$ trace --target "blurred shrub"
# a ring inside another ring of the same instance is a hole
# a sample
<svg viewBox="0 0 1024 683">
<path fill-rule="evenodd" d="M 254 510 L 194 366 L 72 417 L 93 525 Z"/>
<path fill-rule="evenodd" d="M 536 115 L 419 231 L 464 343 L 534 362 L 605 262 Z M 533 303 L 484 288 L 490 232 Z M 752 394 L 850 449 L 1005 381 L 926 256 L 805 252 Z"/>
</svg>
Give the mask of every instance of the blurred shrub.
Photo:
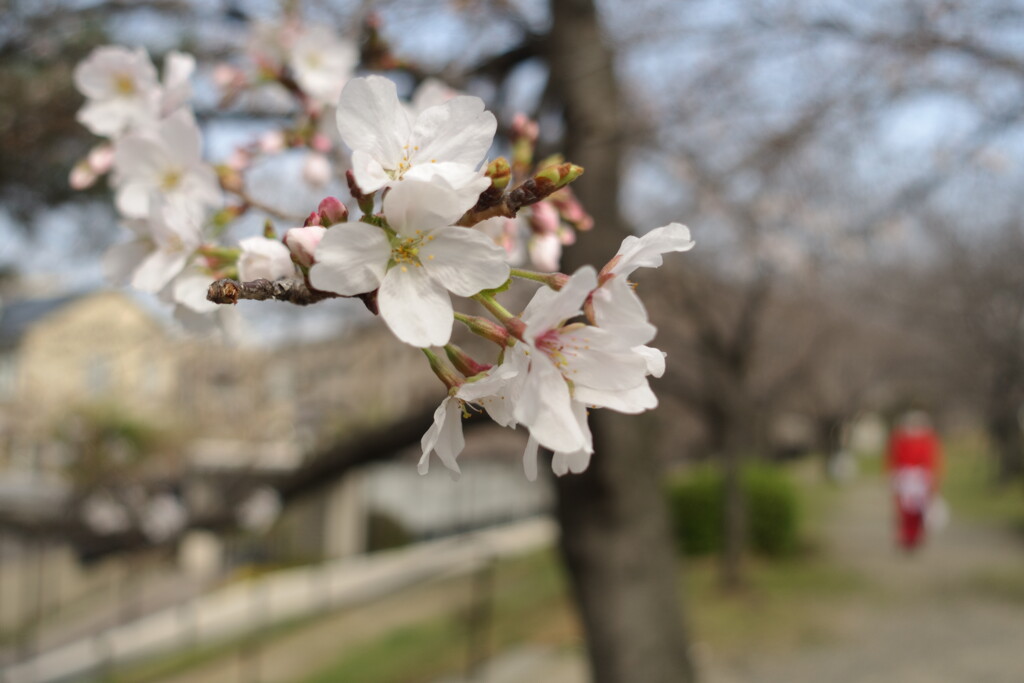
<svg viewBox="0 0 1024 683">
<path fill-rule="evenodd" d="M 379 511 L 372 511 L 369 515 L 367 533 L 367 548 L 369 552 L 399 547 L 409 544 L 412 540 L 412 536 L 402 523 L 389 514 Z"/>
<path fill-rule="evenodd" d="M 715 551 L 721 547 L 723 526 L 722 481 L 720 474 L 710 469 L 705 468 L 674 480 L 669 484 L 670 513 L 677 546 L 689 555 L 704 555 Z"/>
<path fill-rule="evenodd" d="M 764 466 L 749 466 L 744 470 L 742 479 L 746 504 L 747 516 L 748 546 L 756 553 L 768 556 L 780 556 L 793 552 L 798 544 L 800 517 L 798 494 L 794 486 L 780 469 Z M 669 486 L 671 516 L 677 545 L 688 555 L 705 555 L 719 550 L 722 546 L 724 499 L 723 479 L 721 473 L 711 468 L 703 468 L 673 480 Z"/>
</svg>

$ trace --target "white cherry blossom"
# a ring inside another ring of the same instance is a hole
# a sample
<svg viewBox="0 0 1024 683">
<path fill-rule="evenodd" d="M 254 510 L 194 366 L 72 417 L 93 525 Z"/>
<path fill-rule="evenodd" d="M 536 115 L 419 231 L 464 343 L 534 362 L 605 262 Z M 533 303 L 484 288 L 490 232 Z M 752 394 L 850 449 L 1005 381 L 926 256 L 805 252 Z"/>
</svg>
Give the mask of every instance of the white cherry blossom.
<svg viewBox="0 0 1024 683">
<path fill-rule="evenodd" d="M 338 100 L 344 86 L 351 76 L 359 60 L 359 50 L 354 44 L 342 40 L 325 28 L 316 27 L 303 32 L 290 48 L 288 55 L 288 64 L 300 88 L 318 103 L 325 106 L 334 105 Z"/>
<path fill-rule="evenodd" d="M 114 170 L 114 183 L 117 187 L 115 202 L 119 210 L 127 217 L 144 217 L 149 213 L 150 201 L 154 195 L 163 201 L 182 205 L 195 213 L 218 206 L 222 200 L 218 179 L 212 167 L 204 162 L 201 155 L 202 144 L 200 131 L 190 111 L 181 109 L 159 122 L 152 130 L 131 134 L 119 139 L 115 147 Z"/>
<path fill-rule="evenodd" d="M 156 119 L 159 113 L 161 94 L 154 65 L 143 48 L 130 49 L 119 46 L 103 46 L 97 48 L 84 60 L 75 67 L 73 77 L 76 88 L 87 97 L 87 101 L 77 114 L 77 120 L 94 134 L 111 137 L 115 137 L 130 129 L 150 122 Z"/>
<path fill-rule="evenodd" d="M 293 276 L 295 272 L 295 267 L 291 258 L 291 252 L 287 246 L 280 241 L 260 236 L 240 240 L 239 245 L 242 251 L 237 261 L 240 281 L 246 282 L 258 279 L 266 279 L 272 281 Z"/>
<path fill-rule="evenodd" d="M 577 271 L 559 292 L 541 287 L 523 313 L 525 353 L 529 355 L 529 366 L 515 409 L 516 419 L 530 429 L 531 434 L 539 444 L 556 452 L 573 453 L 592 450 L 585 414 L 585 406 L 607 407 L 626 413 L 640 412 L 657 406 L 657 400 L 647 383 L 648 359 L 628 346 L 627 342 L 607 330 L 580 323 L 564 324 L 567 320 L 579 314 L 584 302 L 598 283 L 594 269 L 588 266 Z"/>
<path fill-rule="evenodd" d="M 479 187 L 476 196 L 490 185 L 477 169 L 490 148 L 497 126 L 495 115 L 485 110 L 481 99 L 469 96 L 454 97 L 439 105 L 428 107 L 412 117 L 398 98 L 395 83 L 383 77 L 371 76 L 350 80 L 342 92 L 337 111 L 337 123 L 342 140 L 353 150 L 352 163 L 355 178 L 363 192 L 372 192 L 403 178 L 427 180 L 440 175 L 457 190 Z"/>
<path fill-rule="evenodd" d="M 419 347 L 444 345 L 449 341 L 453 322 L 453 310 L 449 292 L 465 298 L 485 289 L 498 287 L 508 279 L 510 269 L 504 260 L 504 252 L 482 233 L 453 225 L 468 207 L 455 191 L 440 178 L 432 183 L 410 179 L 393 187 L 383 200 L 384 213 L 393 233 L 364 223 L 339 225 L 326 232 L 315 253 L 316 262 L 310 270 L 310 283 L 316 288 L 350 297 L 379 289 L 378 304 L 381 317 L 400 340 Z"/>
<path fill-rule="evenodd" d="M 154 201 L 151 205 L 149 220 L 145 223 L 138 221 L 127 224 L 136 234 L 136 240 L 113 246 L 107 253 L 105 259 L 105 268 L 112 278 L 119 281 L 128 280 L 134 288 L 151 293 L 159 292 L 184 270 L 189 260 L 201 243 L 201 226 L 197 217 L 180 206 L 166 204 Z"/>
</svg>

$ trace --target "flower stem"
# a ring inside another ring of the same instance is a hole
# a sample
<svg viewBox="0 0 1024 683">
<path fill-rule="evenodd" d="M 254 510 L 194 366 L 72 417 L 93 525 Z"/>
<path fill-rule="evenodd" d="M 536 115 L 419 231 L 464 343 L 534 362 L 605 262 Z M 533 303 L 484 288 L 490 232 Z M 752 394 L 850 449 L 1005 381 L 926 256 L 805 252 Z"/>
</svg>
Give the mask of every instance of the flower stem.
<svg viewBox="0 0 1024 683">
<path fill-rule="evenodd" d="M 523 279 L 531 280 L 547 284 L 549 278 L 549 274 L 535 271 L 525 270 L 526 269 L 511 268 L 510 273 L 512 277 L 517 277 Z"/>
<path fill-rule="evenodd" d="M 428 348 L 421 348 L 421 350 L 427 358 L 431 368 L 434 373 L 445 385 L 450 390 L 463 384 L 464 380 L 451 366 L 447 361 L 443 359 Z"/>
<path fill-rule="evenodd" d="M 515 268 L 511 268 L 510 273 L 513 277 L 530 280 L 542 283 L 555 290 L 559 290 L 564 286 L 568 279 L 567 275 L 558 272 L 550 273 L 546 273 Z"/>
<path fill-rule="evenodd" d="M 523 322 L 503 307 L 493 296 L 482 293 L 478 293 L 471 298 L 482 304 L 491 314 L 495 316 L 504 327 L 517 339 L 521 339 L 526 327 Z"/>
<path fill-rule="evenodd" d="M 486 318 L 468 315 L 458 312 L 454 312 L 454 318 L 465 325 L 473 333 L 483 338 L 498 344 L 503 347 L 509 344 L 509 333 L 505 326 L 496 323 Z"/>
<path fill-rule="evenodd" d="M 515 316 L 502 306 L 493 296 L 482 293 L 470 297 L 480 303 L 504 325 L 507 321 L 513 319 Z"/>
</svg>

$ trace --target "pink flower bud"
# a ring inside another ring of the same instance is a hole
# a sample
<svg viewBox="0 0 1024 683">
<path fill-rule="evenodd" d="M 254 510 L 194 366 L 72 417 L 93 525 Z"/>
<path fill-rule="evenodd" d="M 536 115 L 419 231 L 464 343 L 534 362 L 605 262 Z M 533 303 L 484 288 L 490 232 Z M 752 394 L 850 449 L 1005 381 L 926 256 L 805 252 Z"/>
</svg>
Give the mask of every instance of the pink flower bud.
<svg viewBox="0 0 1024 683">
<path fill-rule="evenodd" d="M 531 214 L 529 220 L 530 226 L 533 232 L 539 234 L 555 234 L 559 231 L 560 221 L 558 211 L 548 202 L 542 201 L 531 206 Z"/>
<path fill-rule="evenodd" d="M 269 154 L 277 153 L 283 150 L 285 146 L 285 141 L 283 132 L 274 130 L 276 131 L 269 131 L 260 136 L 259 141 L 260 150 L 264 153 Z"/>
<path fill-rule="evenodd" d="M 94 184 L 98 177 L 85 159 L 77 163 L 72 169 L 69 175 L 69 184 L 72 189 L 77 190 L 83 190 Z"/>
<path fill-rule="evenodd" d="M 244 86 L 246 78 L 244 72 L 239 68 L 229 64 L 219 64 L 213 69 L 212 78 L 215 84 L 222 90 L 229 90 L 238 88 Z"/>
<path fill-rule="evenodd" d="M 330 196 L 325 198 L 319 203 L 317 211 L 320 217 L 320 225 L 329 226 L 338 223 L 346 222 L 348 217 L 348 208 L 337 197 Z"/>
<path fill-rule="evenodd" d="M 307 217 L 304 222 L 303 227 L 318 226 L 322 225 L 320 214 L 316 212 L 311 212 Z"/>
<path fill-rule="evenodd" d="M 315 133 L 310 142 L 310 146 L 314 151 L 324 153 L 330 152 L 334 145 L 329 137 L 320 133 Z"/>
<path fill-rule="evenodd" d="M 315 262 L 315 250 L 326 232 L 326 228 L 319 226 L 309 226 L 298 228 L 292 228 L 288 230 L 284 238 L 284 242 L 291 252 L 292 260 L 298 264 L 307 268 L 311 267 Z"/>
<path fill-rule="evenodd" d="M 229 156 L 226 162 L 226 165 L 233 170 L 241 172 L 247 168 L 251 162 L 251 157 L 250 153 L 243 149 L 235 149 Z"/>
<path fill-rule="evenodd" d="M 328 183 L 331 177 L 331 165 L 326 156 L 318 153 L 312 153 L 307 155 L 303 168 L 303 177 L 306 182 L 314 186 L 322 186 Z"/>
<path fill-rule="evenodd" d="M 87 161 L 90 168 L 96 175 L 102 175 L 108 172 L 112 168 L 114 157 L 114 149 L 112 145 L 108 144 L 100 144 L 93 148 L 89 153 L 87 157 Z"/>
<path fill-rule="evenodd" d="M 536 268 L 543 271 L 551 271 L 558 270 L 562 251 L 562 245 L 557 235 L 552 233 L 546 233 L 532 236 L 528 244 L 528 249 L 531 261 Z"/>
<path fill-rule="evenodd" d="M 521 113 L 517 113 L 514 117 L 511 127 L 511 133 L 513 137 L 519 137 L 524 138 L 533 143 L 537 141 L 539 134 L 539 127 L 537 123 L 533 121 L 525 114 Z"/>
</svg>

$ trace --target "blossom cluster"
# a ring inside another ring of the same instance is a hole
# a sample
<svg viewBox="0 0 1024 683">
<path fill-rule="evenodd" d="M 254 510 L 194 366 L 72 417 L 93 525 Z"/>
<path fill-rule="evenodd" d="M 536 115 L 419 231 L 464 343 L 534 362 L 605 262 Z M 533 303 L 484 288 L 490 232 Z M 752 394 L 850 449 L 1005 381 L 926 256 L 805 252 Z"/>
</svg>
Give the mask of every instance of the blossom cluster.
<svg viewBox="0 0 1024 683">
<path fill-rule="evenodd" d="M 656 332 L 629 278 L 637 268 L 661 266 L 663 254 L 691 249 L 689 229 L 677 222 L 628 239 L 600 271 L 587 265 L 570 275 L 557 272 L 561 248 L 593 224 L 568 187 L 584 170 L 555 156 L 535 163 L 536 126 L 521 116 L 512 123 L 511 163 L 503 157 L 488 161 L 498 124 L 481 100 L 426 81 L 410 104 L 400 100 L 395 82 L 380 75 L 352 77 L 358 56 L 348 47 L 288 25 L 260 40 L 256 58 L 262 79 L 284 84 L 298 95 L 303 121 L 281 138 L 323 153 L 340 140 L 349 151 L 348 185 L 361 218 L 349 222 L 350 208 L 334 197 L 325 198 L 301 225 L 291 225 L 280 240 L 269 221 L 265 233 L 230 246 L 213 241 L 228 222 L 259 202 L 245 195 L 243 174 L 254 155 L 274 148 L 264 140 L 239 150 L 234 162 L 215 169 L 201 158 L 201 134 L 188 104 L 193 59 L 174 52 L 166 58 L 162 82 L 145 51 L 113 47 L 99 48 L 76 69 L 75 82 L 87 99 L 78 119 L 93 132 L 107 138 L 107 163 L 96 150 L 73 172 L 72 181 L 84 186 L 109 169 L 116 204 L 134 238 L 114 248 L 107 258 L 113 270 L 136 287 L 202 312 L 241 298 L 274 298 L 245 293 L 275 291 L 259 284 L 289 284 L 280 291 L 305 291 L 304 303 L 337 296 L 361 298 L 400 341 L 421 348 L 448 391 L 422 441 L 421 473 L 427 471 L 432 453 L 456 476 L 463 447 L 462 418 L 483 411 L 498 425 L 530 432 L 523 463 L 530 479 L 537 477 L 539 448 L 553 452 L 552 468 L 559 474 L 585 470 L 594 449 L 586 415 L 596 407 L 637 414 L 658 405 L 648 380 L 665 372 L 664 353 L 648 345 Z M 492 363 L 475 359 L 450 342 L 456 322 L 497 346 Z M 520 313 L 509 312 L 497 298 L 516 281 L 541 285 Z M 491 318 L 459 312 L 452 300 L 472 299 L 491 314 Z M 250 77 L 237 73 L 219 79 L 236 98 Z M 318 127 L 332 107 L 336 129 L 325 133 Z M 521 270 L 525 253 L 544 271 Z M 305 49 L 312 42 L 330 47 L 316 54 Z M 235 195 L 241 204 L 225 205 L 224 192 Z M 232 282 L 229 297 L 216 284 Z"/>
<path fill-rule="evenodd" d="M 74 70 L 74 83 L 87 99 L 77 118 L 92 133 L 107 138 L 71 171 L 71 185 L 84 189 L 109 172 L 117 208 L 132 238 L 114 247 L 107 253 L 106 266 L 112 277 L 199 313 L 209 313 L 216 308 L 204 298 L 208 281 L 196 256 L 203 242 L 203 229 L 207 214 L 223 205 L 223 198 L 216 171 L 202 159 L 202 136 L 189 103 L 195 60 L 189 55 L 173 51 L 165 57 L 161 81 L 149 56 L 142 48 L 130 49 L 118 46 L 101 46 Z"/>
</svg>

